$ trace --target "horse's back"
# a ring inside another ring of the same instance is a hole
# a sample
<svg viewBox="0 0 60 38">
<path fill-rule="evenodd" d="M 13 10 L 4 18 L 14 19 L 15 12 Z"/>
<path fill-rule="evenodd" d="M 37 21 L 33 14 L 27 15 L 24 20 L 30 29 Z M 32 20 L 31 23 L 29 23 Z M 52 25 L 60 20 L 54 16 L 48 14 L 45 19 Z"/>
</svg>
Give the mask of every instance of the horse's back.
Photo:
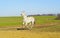
<svg viewBox="0 0 60 38">
<path fill-rule="evenodd" d="M 32 21 L 33 20 L 35 20 L 34 17 L 28 17 L 28 19 Z"/>
</svg>

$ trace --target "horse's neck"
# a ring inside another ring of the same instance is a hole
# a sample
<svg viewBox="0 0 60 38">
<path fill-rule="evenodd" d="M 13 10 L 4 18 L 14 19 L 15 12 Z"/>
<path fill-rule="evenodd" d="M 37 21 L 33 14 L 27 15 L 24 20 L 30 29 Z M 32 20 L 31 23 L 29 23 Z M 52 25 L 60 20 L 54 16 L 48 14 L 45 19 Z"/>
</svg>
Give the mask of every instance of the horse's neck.
<svg viewBox="0 0 60 38">
<path fill-rule="evenodd" d="M 26 15 L 22 17 L 24 18 L 24 19 L 28 17 Z"/>
</svg>

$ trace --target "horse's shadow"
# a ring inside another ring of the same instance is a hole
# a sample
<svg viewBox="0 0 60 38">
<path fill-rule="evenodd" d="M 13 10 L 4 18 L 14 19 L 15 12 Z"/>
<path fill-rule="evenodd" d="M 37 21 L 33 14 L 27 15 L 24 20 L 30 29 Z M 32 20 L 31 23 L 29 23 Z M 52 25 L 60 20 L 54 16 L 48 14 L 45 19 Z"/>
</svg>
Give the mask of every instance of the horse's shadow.
<svg viewBox="0 0 60 38">
<path fill-rule="evenodd" d="M 17 30 L 30 30 L 27 28 L 17 28 Z"/>
</svg>

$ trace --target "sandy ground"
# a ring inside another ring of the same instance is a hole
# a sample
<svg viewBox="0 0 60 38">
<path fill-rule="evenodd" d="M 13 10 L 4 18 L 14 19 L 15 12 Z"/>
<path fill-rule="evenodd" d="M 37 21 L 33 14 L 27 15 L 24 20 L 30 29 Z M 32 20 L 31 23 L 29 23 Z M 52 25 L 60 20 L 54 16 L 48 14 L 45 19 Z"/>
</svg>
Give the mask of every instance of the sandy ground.
<svg viewBox="0 0 60 38">
<path fill-rule="evenodd" d="M 60 38 L 60 32 L 39 32 L 31 30 L 0 30 L 0 38 Z"/>
</svg>

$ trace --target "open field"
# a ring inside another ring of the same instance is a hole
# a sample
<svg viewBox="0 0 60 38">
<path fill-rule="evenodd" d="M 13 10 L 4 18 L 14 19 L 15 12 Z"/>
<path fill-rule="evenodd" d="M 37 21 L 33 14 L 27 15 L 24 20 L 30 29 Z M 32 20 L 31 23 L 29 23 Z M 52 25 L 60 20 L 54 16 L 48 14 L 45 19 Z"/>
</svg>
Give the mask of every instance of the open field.
<svg viewBox="0 0 60 38">
<path fill-rule="evenodd" d="M 31 29 L 33 30 L 17 30 L 18 27 L 19 29 L 22 25 L 22 17 L 0 17 L 0 38 L 60 38 L 60 20 L 53 20 L 57 17 L 55 16 L 34 16 L 36 21 L 35 22 L 35 26 Z"/>
</svg>

